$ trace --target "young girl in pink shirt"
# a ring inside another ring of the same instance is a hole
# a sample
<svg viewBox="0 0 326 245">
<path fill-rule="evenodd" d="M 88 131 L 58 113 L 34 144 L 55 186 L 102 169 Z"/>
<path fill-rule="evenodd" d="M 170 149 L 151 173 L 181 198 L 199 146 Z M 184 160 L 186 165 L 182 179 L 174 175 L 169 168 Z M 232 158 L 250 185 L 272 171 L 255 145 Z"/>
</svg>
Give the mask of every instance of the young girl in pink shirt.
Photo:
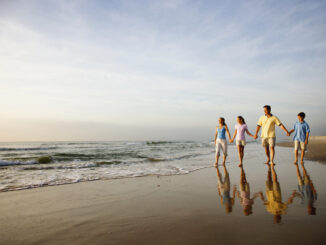
<svg viewBox="0 0 326 245">
<path fill-rule="evenodd" d="M 253 136 L 248 130 L 248 128 L 243 117 L 242 116 L 238 116 L 237 119 L 237 123 L 235 126 L 235 131 L 232 140 L 230 141 L 231 143 L 233 142 L 235 137 L 236 137 L 236 144 L 238 149 L 239 155 L 240 164 L 237 166 L 241 167 L 243 163 L 244 152 L 244 148 L 246 143 L 245 137 L 245 133 L 254 138 L 254 134 Z"/>
</svg>

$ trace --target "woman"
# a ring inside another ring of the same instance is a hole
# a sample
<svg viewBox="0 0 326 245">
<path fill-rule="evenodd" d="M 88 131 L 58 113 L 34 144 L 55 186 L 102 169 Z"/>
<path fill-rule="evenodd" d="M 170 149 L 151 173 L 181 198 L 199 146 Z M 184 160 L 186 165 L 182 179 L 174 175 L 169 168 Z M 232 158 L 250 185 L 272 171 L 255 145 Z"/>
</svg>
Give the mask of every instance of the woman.
<svg viewBox="0 0 326 245">
<path fill-rule="evenodd" d="M 225 119 L 222 117 L 220 117 L 218 121 L 219 123 L 220 124 L 216 127 L 215 140 L 214 140 L 216 148 L 216 157 L 215 168 L 216 166 L 217 168 L 221 149 L 223 152 L 223 165 L 225 165 L 225 163 L 227 155 L 227 143 L 225 133 L 227 132 L 229 139 L 230 142 L 231 138 L 227 125 L 225 123 Z"/>
</svg>

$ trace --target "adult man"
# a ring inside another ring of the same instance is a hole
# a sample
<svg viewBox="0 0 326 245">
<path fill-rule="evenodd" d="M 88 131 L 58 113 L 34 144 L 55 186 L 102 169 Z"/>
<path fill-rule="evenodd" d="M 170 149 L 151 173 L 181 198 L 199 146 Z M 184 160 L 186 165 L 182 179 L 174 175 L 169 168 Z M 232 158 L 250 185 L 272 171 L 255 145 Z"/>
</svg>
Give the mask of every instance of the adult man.
<svg viewBox="0 0 326 245">
<path fill-rule="evenodd" d="M 262 145 L 265 149 L 267 160 L 266 164 L 269 164 L 270 161 L 272 165 L 275 165 L 274 161 L 275 149 L 276 138 L 275 131 L 275 125 L 279 126 L 282 130 L 283 129 L 286 133 L 288 137 L 290 135 L 288 131 L 283 125 L 277 117 L 271 114 L 271 107 L 268 105 L 263 106 L 265 115 L 260 117 L 260 118 L 257 124 L 256 132 L 254 136 L 255 139 L 257 139 L 260 128 L 262 128 L 261 139 L 262 137 Z"/>
</svg>

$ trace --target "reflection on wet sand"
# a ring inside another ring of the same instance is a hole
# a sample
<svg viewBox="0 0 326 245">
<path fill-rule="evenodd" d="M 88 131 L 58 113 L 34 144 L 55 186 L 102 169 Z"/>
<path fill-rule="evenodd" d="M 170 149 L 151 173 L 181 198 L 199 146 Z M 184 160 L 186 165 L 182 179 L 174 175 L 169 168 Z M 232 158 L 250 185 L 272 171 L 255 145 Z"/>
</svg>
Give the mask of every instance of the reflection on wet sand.
<svg viewBox="0 0 326 245">
<path fill-rule="evenodd" d="M 236 201 L 236 197 L 238 197 L 244 215 L 247 216 L 254 214 L 254 203 L 256 198 L 261 199 L 268 215 L 272 214 L 274 218 L 274 223 L 280 223 L 282 219 L 282 215 L 286 215 L 288 207 L 293 203 L 295 198 L 299 198 L 306 207 L 306 212 L 310 215 L 316 215 L 316 210 L 315 203 L 317 199 L 317 192 L 309 174 L 304 165 L 301 164 L 302 172 L 299 165 L 295 164 L 298 186 L 298 191 L 296 191 L 294 187 L 290 196 L 283 201 L 281 187 L 276 171 L 275 166 L 266 163 L 267 169 L 267 177 L 265 186 L 266 190 L 265 195 L 262 191 L 256 192 L 252 191 L 243 166 L 239 167 L 240 171 L 240 177 L 239 188 L 234 184 L 232 191 L 231 188 L 230 175 L 225 165 L 216 167 L 217 175 L 218 193 L 221 204 L 228 214 L 232 212 Z M 292 179 L 292 184 L 296 185 Z M 289 185 L 284 187 L 288 189 Z M 261 206 L 257 208 L 262 208 Z"/>
<path fill-rule="evenodd" d="M 230 179 L 229 174 L 225 165 L 223 165 L 224 171 L 224 181 L 217 165 L 216 170 L 217 170 L 218 188 L 218 193 L 220 198 L 221 204 L 225 206 L 225 210 L 227 214 L 228 213 L 232 212 L 232 207 L 234 206 L 235 200 L 236 188 L 234 185 L 232 197 L 230 195 Z"/>
<path fill-rule="evenodd" d="M 317 193 L 312 181 L 304 165 L 302 163 L 302 167 L 303 177 L 301 174 L 298 164 L 295 164 L 297 173 L 298 181 L 298 188 L 301 195 L 302 203 L 303 204 L 307 205 L 307 211 L 309 215 L 315 215 L 316 213 L 316 208 L 314 207 L 314 203 L 317 199 Z"/>
<path fill-rule="evenodd" d="M 300 197 L 300 195 L 297 191 L 293 191 L 292 195 L 288 198 L 287 202 L 283 202 L 282 200 L 281 189 L 274 166 L 271 167 L 268 163 L 268 170 L 266 184 L 266 196 L 267 200 L 263 197 L 265 207 L 268 212 L 274 215 L 274 222 L 276 223 L 280 223 L 283 214 L 286 214 L 286 211 L 289 205 L 293 203 L 293 199 L 296 197 Z"/>
<path fill-rule="evenodd" d="M 250 194 L 250 185 L 247 180 L 246 177 L 245 170 L 244 172 L 243 166 L 241 166 L 240 181 L 239 188 L 240 186 L 240 191 L 237 191 L 237 195 L 243 208 L 243 212 L 245 216 L 251 215 L 253 213 L 253 209 L 254 199 L 255 199 L 260 196 L 262 199 L 263 197 L 262 192 L 256 193 L 255 193 L 251 199 Z"/>
</svg>

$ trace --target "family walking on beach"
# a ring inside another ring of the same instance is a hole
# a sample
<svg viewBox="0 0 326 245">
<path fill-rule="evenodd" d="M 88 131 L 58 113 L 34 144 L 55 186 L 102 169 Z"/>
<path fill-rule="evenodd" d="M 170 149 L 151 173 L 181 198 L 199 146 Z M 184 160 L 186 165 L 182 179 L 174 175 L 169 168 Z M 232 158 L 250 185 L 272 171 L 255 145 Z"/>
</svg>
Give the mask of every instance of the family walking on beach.
<svg viewBox="0 0 326 245">
<path fill-rule="evenodd" d="M 237 123 L 234 128 L 235 129 L 232 139 L 230 133 L 230 132 L 224 118 L 220 117 L 218 121 L 219 125 L 216 127 L 215 140 L 214 140 L 216 148 L 216 157 L 215 166 L 219 165 L 218 164 L 221 150 L 223 153 L 223 165 L 225 165 L 227 154 L 227 149 L 226 132 L 230 143 L 233 143 L 236 136 L 236 144 L 238 149 L 240 164 L 237 166 L 241 167 L 243 165 L 244 149 L 246 142 L 245 135 L 246 133 L 253 138 L 257 140 L 260 129 L 262 128 L 261 137 L 262 141 L 262 145 L 265 149 L 267 160 L 266 164 L 275 165 L 274 161 L 276 137 L 275 132 L 275 125 L 279 126 L 289 137 L 294 132 L 293 142 L 294 140 L 295 162 L 296 164 L 298 160 L 298 155 L 299 147 L 301 150 L 301 162 L 302 164 L 308 140 L 310 131 L 309 125 L 304 121 L 305 113 L 301 111 L 298 115 L 298 121 L 294 125 L 292 130 L 288 131 L 278 118 L 271 114 L 271 106 L 265 104 L 264 109 L 265 114 L 258 119 L 255 135 L 250 133 L 243 117 L 238 115 L 237 119 Z"/>
</svg>

